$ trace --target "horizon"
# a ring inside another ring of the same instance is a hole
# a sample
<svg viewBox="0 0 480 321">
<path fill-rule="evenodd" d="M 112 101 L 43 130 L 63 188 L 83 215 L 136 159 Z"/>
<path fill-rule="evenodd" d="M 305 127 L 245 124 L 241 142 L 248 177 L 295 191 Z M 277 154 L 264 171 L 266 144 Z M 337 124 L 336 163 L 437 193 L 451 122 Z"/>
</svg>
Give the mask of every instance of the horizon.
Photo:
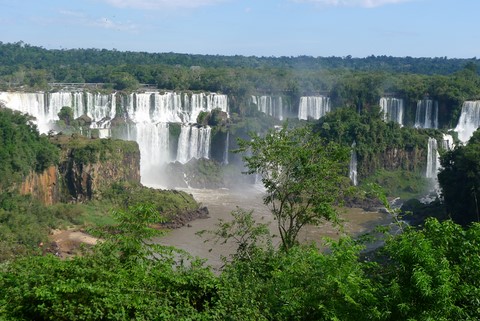
<svg viewBox="0 0 480 321">
<path fill-rule="evenodd" d="M 366 59 L 371 57 L 376 58 L 382 57 L 403 59 L 407 58 L 420 59 L 435 59 L 458 60 L 480 60 L 480 57 L 473 56 L 464 58 L 440 56 L 403 56 L 381 55 L 372 55 L 360 57 L 355 57 L 350 55 L 344 56 L 314 56 L 308 55 L 286 56 L 262 56 L 234 54 L 203 54 L 195 53 L 171 52 L 155 52 L 136 50 L 119 50 L 115 48 L 110 49 L 106 48 L 83 47 L 71 48 L 46 48 L 41 45 L 34 45 L 20 40 L 15 42 L 2 42 L 6 45 L 21 44 L 24 46 L 30 46 L 50 51 L 91 50 L 96 50 L 100 51 L 104 50 L 125 53 L 136 53 L 159 54 L 159 55 L 166 54 L 184 55 L 201 56 L 209 56 L 232 57 L 258 58 L 262 59 L 266 58 L 269 59 L 273 58 L 274 59 L 284 58 L 293 59 L 305 57 L 316 59 L 321 58 L 329 58 L 352 59 Z M 2 44 L 1 40 L 0 44 Z"/>
<path fill-rule="evenodd" d="M 450 1 L 446 0 L 261 0 L 176 0 L 97 0 L 71 1 L 51 0 L 43 2 L 28 0 L 20 2 L 13 0 L 0 0 L 2 11 L 0 15 L 0 41 L 6 43 L 16 43 L 21 41 L 32 46 L 58 50 L 82 49 L 115 50 L 123 52 L 174 53 L 181 54 L 256 57 L 340 57 L 365 58 L 373 56 L 428 58 L 469 59 L 476 58 L 480 49 L 480 31 L 469 22 L 477 20 L 476 13 L 480 11 L 480 3 L 467 0 Z"/>
</svg>

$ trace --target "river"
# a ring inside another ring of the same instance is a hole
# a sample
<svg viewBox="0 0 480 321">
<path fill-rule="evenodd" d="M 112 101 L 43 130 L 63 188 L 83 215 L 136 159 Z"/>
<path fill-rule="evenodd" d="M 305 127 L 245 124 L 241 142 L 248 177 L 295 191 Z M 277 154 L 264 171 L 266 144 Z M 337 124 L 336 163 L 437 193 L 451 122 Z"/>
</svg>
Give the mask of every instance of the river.
<svg viewBox="0 0 480 321">
<path fill-rule="evenodd" d="M 208 264 L 217 269 L 222 266 L 221 256 L 227 256 L 235 251 L 233 244 L 214 244 L 205 241 L 206 237 L 200 237 L 196 233 L 203 230 L 213 230 L 219 219 L 226 220 L 232 219 L 230 213 L 238 207 L 248 210 L 253 210 L 253 216 L 257 222 L 269 223 L 272 234 L 278 234 L 276 224 L 269 210 L 263 203 L 262 197 L 263 193 L 262 189 L 252 186 L 240 190 L 218 189 L 181 189 L 193 196 L 197 201 L 209 209 L 209 218 L 194 220 L 186 226 L 169 231 L 168 234 L 155 241 L 162 244 L 174 246 L 184 250 L 195 256 L 206 259 Z M 340 208 L 339 212 L 342 220 L 343 232 L 328 223 L 318 226 L 306 226 L 300 234 L 298 239 L 303 243 L 309 243 L 313 242 L 320 244 L 324 237 L 336 239 L 344 233 L 355 236 L 371 231 L 378 225 L 386 225 L 391 223 L 391 218 L 387 214 L 376 212 L 369 212 L 356 208 Z M 274 241 L 279 242 L 279 238 L 275 237 Z M 148 186 L 158 188 L 160 186 Z"/>
</svg>

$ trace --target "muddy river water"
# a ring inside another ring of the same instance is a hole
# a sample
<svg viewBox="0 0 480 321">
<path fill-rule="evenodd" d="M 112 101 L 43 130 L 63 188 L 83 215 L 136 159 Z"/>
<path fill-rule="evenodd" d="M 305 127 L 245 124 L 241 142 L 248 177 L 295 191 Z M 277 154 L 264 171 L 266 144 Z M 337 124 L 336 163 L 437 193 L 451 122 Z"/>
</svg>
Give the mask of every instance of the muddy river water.
<svg viewBox="0 0 480 321">
<path fill-rule="evenodd" d="M 260 188 L 248 187 L 241 190 L 217 189 L 184 189 L 184 191 L 193 195 L 196 200 L 209 209 L 209 218 L 195 220 L 181 228 L 169 231 L 167 235 L 157 240 L 161 244 L 174 246 L 187 251 L 194 256 L 206 259 L 208 264 L 217 269 L 222 265 L 221 256 L 227 256 L 234 251 L 234 246 L 230 244 L 213 244 L 205 241 L 205 237 L 200 237 L 196 233 L 203 230 L 213 230 L 219 219 L 230 220 L 232 211 L 238 207 L 248 210 L 253 210 L 253 216 L 257 222 L 269 223 L 272 234 L 278 234 L 275 223 L 269 210 L 262 202 L 263 192 Z M 306 226 L 298 238 L 304 243 L 309 243 L 313 242 L 320 243 L 324 237 L 337 238 L 344 233 L 356 236 L 373 230 L 376 226 L 390 224 L 391 220 L 388 214 L 376 212 L 369 212 L 355 208 L 339 209 L 340 216 L 343 221 L 343 232 L 327 223 L 317 227 L 313 226 Z M 274 240 L 279 241 L 277 236 Z"/>
</svg>

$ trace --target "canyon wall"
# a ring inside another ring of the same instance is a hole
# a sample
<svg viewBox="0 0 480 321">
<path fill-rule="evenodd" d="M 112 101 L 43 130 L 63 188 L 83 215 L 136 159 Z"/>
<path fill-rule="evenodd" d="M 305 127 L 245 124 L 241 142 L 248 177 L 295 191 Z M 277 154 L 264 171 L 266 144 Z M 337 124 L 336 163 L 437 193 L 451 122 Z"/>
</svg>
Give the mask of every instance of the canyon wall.
<svg viewBox="0 0 480 321">
<path fill-rule="evenodd" d="M 100 197 L 103 190 L 109 187 L 112 183 L 125 181 L 140 183 L 140 151 L 136 142 L 106 139 L 90 139 L 74 136 L 74 137 L 58 135 L 51 138 L 52 142 L 61 148 L 61 159 L 58 166 L 52 166 L 41 173 L 30 173 L 22 183 L 19 190 L 21 194 L 30 194 L 35 198 L 40 200 L 45 204 L 49 205 L 59 202 L 80 202 Z"/>
</svg>

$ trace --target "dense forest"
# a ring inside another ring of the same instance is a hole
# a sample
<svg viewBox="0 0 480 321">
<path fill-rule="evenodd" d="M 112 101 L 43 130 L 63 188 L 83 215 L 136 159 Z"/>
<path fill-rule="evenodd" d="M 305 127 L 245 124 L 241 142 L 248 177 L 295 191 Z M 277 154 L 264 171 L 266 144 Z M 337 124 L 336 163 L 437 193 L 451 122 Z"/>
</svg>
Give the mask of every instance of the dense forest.
<svg viewBox="0 0 480 321">
<path fill-rule="evenodd" d="M 1 43 L 0 48 L 0 89 L 7 90 L 18 88 L 25 90 L 55 90 L 54 83 L 97 83 L 95 90 L 99 88 L 131 91 L 141 89 L 145 85 L 162 90 L 191 91 L 210 91 L 229 95 L 232 112 L 245 116 L 252 115 L 249 105 L 251 95 L 265 94 L 272 95 L 282 95 L 294 106 L 302 95 L 328 94 L 335 108 L 348 106 L 361 110 L 378 106 L 380 97 L 393 95 L 405 100 L 407 116 L 411 118 L 417 101 L 426 97 L 438 101 L 440 108 L 439 121 L 442 127 L 452 128 L 458 119 L 462 103 L 466 100 L 474 100 L 480 97 L 479 61 L 475 59 L 369 57 L 365 58 L 337 57 L 322 58 L 304 57 L 241 57 L 187 55 L 170 53 L 160 54 L 88 49 L 50 50 L 21 43 Z"/>
<path fill-rule="evenodd" d="M 224 259 L 222 268 L 216 272 L 202 260 L 180 250 L 150 241 L 166 232 L 158 226 L 181 214 L 180 209 L 196 210 L 199 206 L 190 195 L 178 191 L 160 192 L 131 181 L 116 182 L 86 197 L 46 206 L 32 195 L 20 195 L 18 185 L 30 174 L 43 172 L 47 167 L 67 164 L 65 157 L 82 169 L 110 158 L 120 159 L 121 143 L 93 135 L 82 137 L 79 133 L 80 119 L 74 120 L 68 105 L 60 110 L 58 123 L 69 135 L 40 135 L 29 116 L 0 107 L 0 319 L 13 320 L 423 320 L 479 320 L 480 310 L 480 244 L 479 208 L 480 204 L 480 131 L 476 132 L 467 144 L 441 153 L 442 169 L 439 174 L 441 215 L 431 208 L 419 226 L 405 226 L 399 210 L 390 208 L 384 192 L 380 191 L 376 183 L 386 183 L 391 196 L 405 189 L 420 194 L 419 177 L 419 158 L 424 159 L 426 142 L 432 137 L 442 140 L 442 134 L 457 122 L 463 101 L 480 99 L 479 59 L 368 57 L 275 57 L 209 56 L 168 53 L 161 54 L 89 49 L 49 50 L 21 43 L 0 44 L 0 89 L 21 91 L 54 90 L 52 83 L 102 83 L 95 90 L 128 92 L 144 90 L 146 84 L 160 90 L 210 91 L 228 94 L 231 101 L 231 120 L 219 111 L 200 114 L 196 123 L 211 125 L 214 132 L 225 134 L 227 129 L 241 139 L 235 144 L 249 174 L 261 173 L 265 192 L 264 201 L 275 217 L 281 239 L 277 247 L 264 223 L 253 221 L 253 213 L 238 207 L 230 221 L 221 221 L 212 230 L 203 232 L 217 242 L 230 242 L 237 251 Z M 342 234 L 339 240 L 327 240 L 322 246 L 299 243 L 298 232 L 308 224 L 320 225 L 328 221 L 342 226 L 338 208 L 346 199 L 381 200 L 394 223 L 355 240 Z M 328 93 L 336 109 L 319 120 L 292 120 L 283 124 L 261 113 L 247 101 L 252 94 L 280 94 L 293 103 L 302 95 Z M 385 121 L 379 112 L 379 98 L 389 94 L 399 95 L 411 107 L 426 96 L 439 101 L 441 129 L 418 129 Z M 59 258 L 44 246 L 52 229 L 78 226 L 101 240 L 94 246 L 81 248 L 69 258 Z M 357 153 L 365 183 L 354 187 L 348 178 L 348 160 L 352 149 Z M 218 168 L 199 162 L 208 177 L 217 175 Z M 138 146 L 132 142 L 125 151 L 138 153 Z M 393 171 L 398 174 L 391 182 L 385 178 Z"/>
</svg>

